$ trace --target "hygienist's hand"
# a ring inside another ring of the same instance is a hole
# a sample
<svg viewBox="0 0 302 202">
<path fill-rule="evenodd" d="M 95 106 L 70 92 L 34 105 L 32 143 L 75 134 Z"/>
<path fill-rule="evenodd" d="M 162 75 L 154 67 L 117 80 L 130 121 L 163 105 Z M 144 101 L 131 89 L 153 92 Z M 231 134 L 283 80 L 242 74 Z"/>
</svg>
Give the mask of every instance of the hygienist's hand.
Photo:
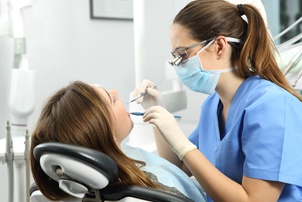
<svg viewBox="0 0 302 202">
<path fill-rule="evenodd" d="M 189 141 L 182 131 L 175 119 L 173 115 L 170 113 L 164 108 L 160 106 L 155 106 L 148 108 L 145 112 L 143 119 L 145 122 L 149 122 L 150 124 L 154 124 L 159 130 L 169 145 L 171 147 L 172 151 L 176 153 L 181 160 L 185 154 L 190 151 L 196 148 L 196 147 L 193 143 Z"/>
<path fill-rule="evenodd" d="M 161 95 L 157 88 L 158 87 L 152 88 L 156 84 L 152 82 L 149 80 L 145 79 L 139 87 L 138 87 L 131 93 L 133 97 L 134 98 L 140 95 L 145 92 L 146 89 L 147 93 L 147 94 L 136 100 L 137 104 L 141 104 L 144 109 L 146 109 L 152 106 L 159 105 L 163 106 L 163 104 L 161 102 Z"/>
</svg>

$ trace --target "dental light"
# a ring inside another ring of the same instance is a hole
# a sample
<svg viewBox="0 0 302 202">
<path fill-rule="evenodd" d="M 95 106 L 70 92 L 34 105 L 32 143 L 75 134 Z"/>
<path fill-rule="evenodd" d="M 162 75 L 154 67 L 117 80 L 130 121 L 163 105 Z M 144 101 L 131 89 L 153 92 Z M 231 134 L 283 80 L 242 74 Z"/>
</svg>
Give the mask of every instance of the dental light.
<svg viewBox="0 0 302 202">
<path fill-rule="evenodd" d="M 23 9 L 30 7 L 32 4 L 31 0 L 0 0 L 0 37 L 9 37 L 14 39 L 14 61 L 11 72 L 10 93 L 8 103 L 11 114 L 10 121 L 7 121 L 6 128 L 6 139 L 0 140 L 0 162 L 7 163 L 8 177 L 8 202 L 29 202 L 29 197 L 30 174 L 29 163 L 29 134 L 27 128 L 28 118 L 32 113 L 34 109 L 35 91 L 35 72 L 29 69 L 29 65 L 26 53 L 26 42 L 24 30 L 24 22 Z"/>
</svg>

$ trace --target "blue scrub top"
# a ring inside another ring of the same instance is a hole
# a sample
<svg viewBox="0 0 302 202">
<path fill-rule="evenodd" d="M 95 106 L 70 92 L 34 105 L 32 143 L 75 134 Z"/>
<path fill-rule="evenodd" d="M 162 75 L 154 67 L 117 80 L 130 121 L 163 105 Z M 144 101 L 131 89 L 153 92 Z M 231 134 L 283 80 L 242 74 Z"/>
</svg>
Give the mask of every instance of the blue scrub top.
<svg viewBox="0 0 302 202">
<path fill-rule="evenodd" d="M 266 180 L 284 182 L 285 186 L 278 201 L 283 202 L 302 201 L 302 157 L 301 153 L 302 149 L 302 103 L 295 97 L 283 89 L 271 82 L 255 76 L 246 79 L 241 85 L 234 96 L 227 116 L 223 138 L 220 136 L 218 119 L 222 105 L 219 96 L 215 93 L 208 97 L 202 106 L 199 123 L 197 127 L 192 133 L 189 138 L 208 159 L 224 174 L 235 181 L 241 184 L 242 176 Z M 207 201 L 212 201 L 209 197 Z"/>
</svg>

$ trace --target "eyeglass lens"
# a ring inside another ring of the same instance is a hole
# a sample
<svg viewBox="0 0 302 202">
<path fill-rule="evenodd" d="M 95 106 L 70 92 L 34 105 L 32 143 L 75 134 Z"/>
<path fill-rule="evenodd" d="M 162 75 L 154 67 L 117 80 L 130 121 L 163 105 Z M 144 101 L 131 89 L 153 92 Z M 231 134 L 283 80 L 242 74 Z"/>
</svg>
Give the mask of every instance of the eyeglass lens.
<svg viewBox="0 0 302 202">
<path fill-rule="evenodd" d="M 171 52 L 173 57 L 175 58 L 180 57 L 181 59 L 180 63 L 184 63 L 188 60 L 188 56 L 187 52 L 185 48 L 182 48 L 178 49 L 174 50 L 176 51 Z"/>
</svg>

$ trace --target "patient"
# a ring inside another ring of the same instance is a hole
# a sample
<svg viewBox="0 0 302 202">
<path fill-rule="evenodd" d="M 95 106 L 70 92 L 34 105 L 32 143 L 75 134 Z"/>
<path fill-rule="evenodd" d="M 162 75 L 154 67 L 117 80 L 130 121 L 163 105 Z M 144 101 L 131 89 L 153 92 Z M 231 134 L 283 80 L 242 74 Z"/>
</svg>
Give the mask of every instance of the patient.
<svg viewBox="0 0 302 202">
<path fill-rule="evenodd" d="M 30 153 L 32 175 L 40 191 L 48 198 L 52 200 L 62 200 L 69 196 L 58 188 L 57 182 L 49 178 L 43 171 L 39 163 L 33 156 L 33 149 L 39 144 L 47 142 L 58 142 L 91 148 L 104 153 L 111 157 L 117 164 L 119 172 L 119 176 L 117 182 L 113 185 L 140 185 L 166 191 L 184 197 L 188 197 L 195 201 L 204 201 L 202 193 L 190 178 L 175 166 L 154 154 L 140 151 L 135 148 L 127 148 L 128 151 L 140 152 L 141 158 L 137 160 L 131 158 L 123 152 L 121 143 L 129 134 L 133 127 L 133 123 L 122 102 L 120 101 L 116 90 L 108 91 L 100 87 L 84 83 L 80 81 L 75 81 L 66 87 L 59 90 L 51 96 L 43 108 L 32 135 Z M 152 165 L 147 165 L 143 160 L 147 158 L 160 161 L 162 166 L 155 167 L 156 164 L 153 165 L 154 169 L 161 172 L 163 176 L 171 176 L 169 187 L 164 181 L 160 181 L 157 175 L 143 169 L 145 167 L 152 167 Z"/>
</svg>

